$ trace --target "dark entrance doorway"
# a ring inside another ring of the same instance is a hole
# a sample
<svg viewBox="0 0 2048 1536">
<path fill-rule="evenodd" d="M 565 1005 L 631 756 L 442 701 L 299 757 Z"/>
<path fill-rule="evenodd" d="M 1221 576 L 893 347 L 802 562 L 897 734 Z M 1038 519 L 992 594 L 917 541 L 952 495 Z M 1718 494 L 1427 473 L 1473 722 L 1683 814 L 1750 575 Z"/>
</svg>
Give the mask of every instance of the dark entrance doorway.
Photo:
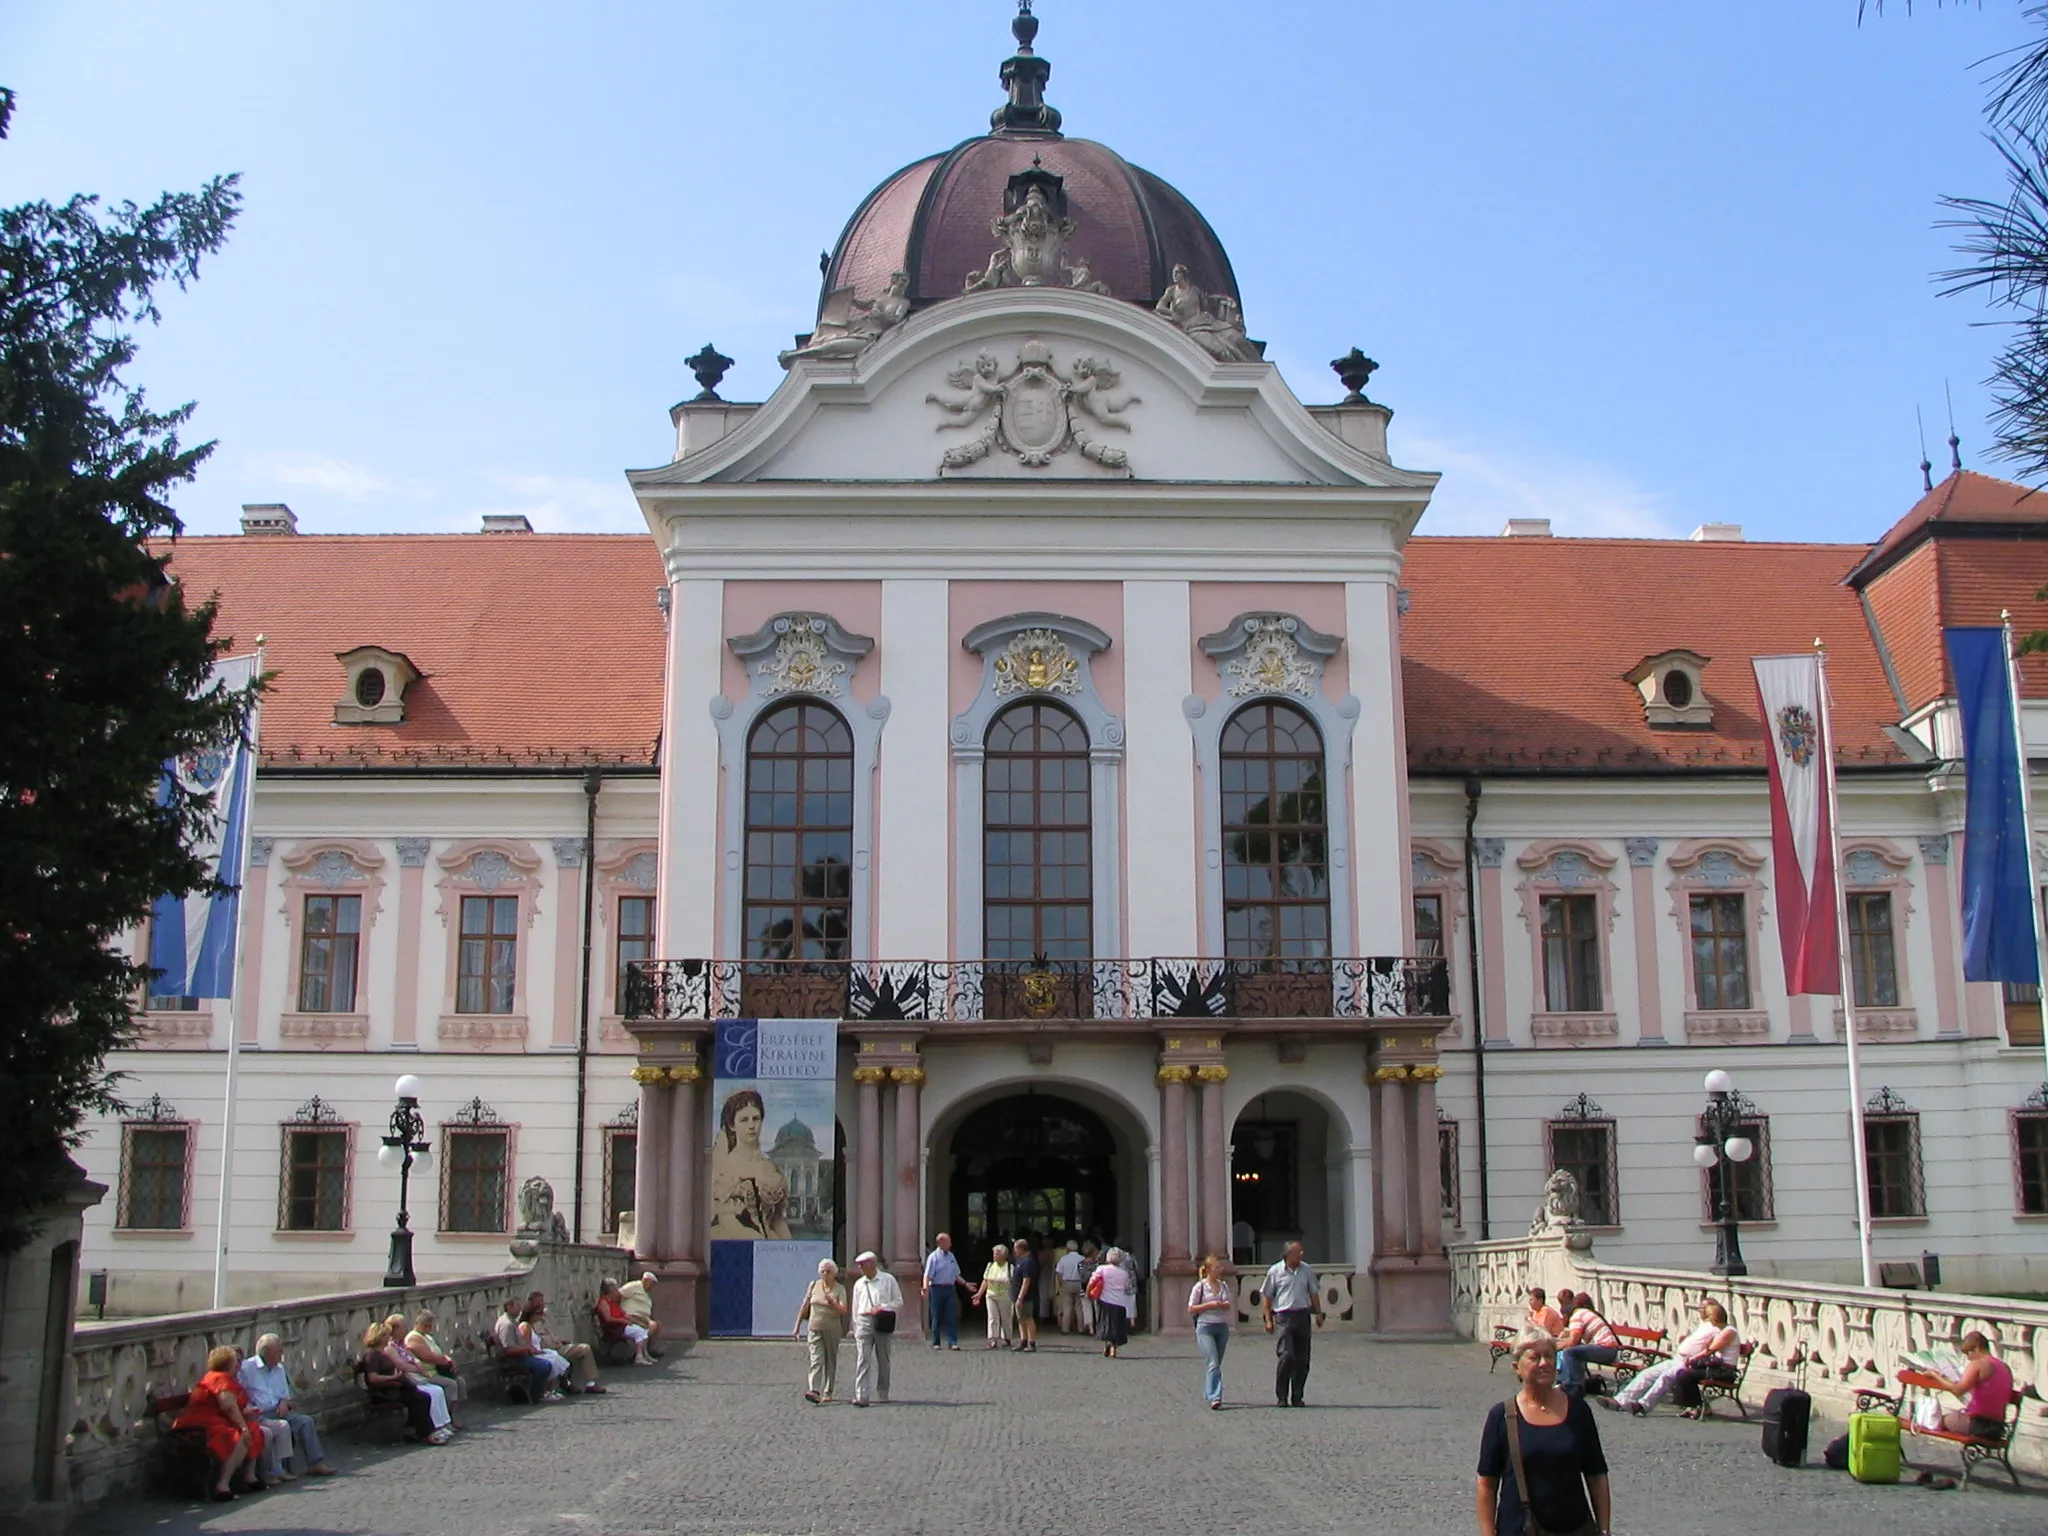
<svg viewBox="0 0 2048 1536">
<path fill-rule="evenodd" d="M 1037 1243 L 1064 1244 L 1067 1239 L 1113 1241 L 1118 1227 L 1115 1139 L 1097 1113 L 1064 1097 L 1035 1093 L 998 1100 L 969 1114 L 953 1133 L 950 1226 L 969 1277 L 978 1277 L 993 1244 L 1027 1234 Z"/>
</svg>

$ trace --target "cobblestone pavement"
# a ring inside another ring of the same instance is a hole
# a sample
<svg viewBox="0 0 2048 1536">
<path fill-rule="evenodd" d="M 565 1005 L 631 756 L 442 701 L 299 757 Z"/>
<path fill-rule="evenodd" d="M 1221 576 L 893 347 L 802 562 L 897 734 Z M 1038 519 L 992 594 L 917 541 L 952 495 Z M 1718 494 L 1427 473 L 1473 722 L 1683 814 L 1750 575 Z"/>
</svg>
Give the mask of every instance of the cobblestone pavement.
<svg viewBox="0 0 2048 1536">
<path fill-rule="evenodd" d="M 1475 1346 L 1384 1345 L 1332 1334 L 1317 1338 L 1306 1412 L 1271 1408 L 1271 1346 L 1260 1332 L 1235 1340 L 1225 1372 L 1231 1409 L 1205 1410 L 1194 1343 L 1140 1338 L 1117 1363 L 1080 1343 L 1048 1342 L 1038 1355 L 934 1352 L 907 1335 L 898 1343 L 893 1404 L 814 1408 L 801 1399 L 803 1351 L 798 1343 L 716 1342 L 673 1354 L 658 1368 L 607 1372 L 611 1394 L 529 1409 L 469 1404 L 468 1429 L 444 1450 L 391 1444 L 388 1429 L 335 1436 L 334 1459 L 348 1475 L 300 1482 L 227 1505 L 186 1507 L 161 1498 L 105 1511 L 78 1527 L 92 1536 L 132 1532 L 348 1533 L 352 1536 L 638 1536 L 642 1533 L 733 1533 L 738 1536 L 871 1532 L 966 1535 L 1268 1529 L 1293 1533 L 1471 1533 L 1472 1472 L 1483 1411 L 1509 1388 Z M 1613 1471 L 1617 1531 L 1632 1536 L 1707 1536 L 1855 1532 L 1860 1536 L 2037 1536 L 2048 1528 L 2048 1489 L 2033 1477 L 2018 1495 L 2001 1486 L 1938 1493 L 1911 1485 L 1869 1488 L 1817 1467 L 1818 1450 L 1841 1426 L 1818 1425 L 1811 1468 L 1783 1471 L 1763 1460 L 1753 1422 L 1684 1423 L 1663 1411 L 1645 1420 L 1600 1416 Z M 1954 1473 L 1954 1459 L 1929 1447 L 1923 1464 Z M 851 1384 L 850 1342 L 840 1380 Z"/>
</svg>

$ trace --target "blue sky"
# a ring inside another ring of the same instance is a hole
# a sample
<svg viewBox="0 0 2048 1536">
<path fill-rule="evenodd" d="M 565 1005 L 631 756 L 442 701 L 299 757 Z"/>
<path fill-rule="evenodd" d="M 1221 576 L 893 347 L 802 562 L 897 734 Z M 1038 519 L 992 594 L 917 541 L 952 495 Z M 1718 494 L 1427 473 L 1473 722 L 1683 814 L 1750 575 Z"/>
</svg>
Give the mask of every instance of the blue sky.
<svg viewBox="0 0 2048 1536">
<path fill-rule="evenodd" d="M 1494 532 L 1508 516 L 1551 516 L 1560 534 L 1684 534 L 1704 519 L 1742 522 L 1752 538 L 1870 540 L 1918 493 L 1915 404 L 1941 467 L 1948 380 L 1967 464 L 1987 468 L 1984 379 L 1999 339 L 1971 302 L 1939 298 L 1928 274 L 1950 262 L 1937 197 L 1999 192 L 1997 160 L 1982 135 L 1982 60 L 2029 37 L 2016 0 L 1856 17 L 1856 0 L 1345 0 L 1040 1 L 1040 45 L 1069 134 L 1099 139 L 1189 193 L 1232 253 L 1251 331 L 1306 400 L 1339 394 L 1325 361 L 1357 343 L 1383 363 L 1371 393 L 1393 407 L 1396 460 L 1446 473 L 1424 532 Z M 145 338 L 138 374 L 158 400 L 198 399 L 196 432 L 221 446 L 179 505 L 192 531 L 230 531 L 242 502 L 288 500 L 306 531 L 469 529 L 484 511 L 527 511 L 542 528 L 638 529 L 621 471 L 667 460 L 669 404 L 695 391 L 682 360 L 708 339 L 739 361 L 722 393 L 759 400 L 781 380 L 772 355 L 812 319 L 819 255 L 869 187 L 902 164 L 982 131 L 1008 44 L 1008 0 L 545 5 L 14 0 L 0 9 L 0 80 L 20 93 L 14 136 L 0 147 L 0 202 L 91 192 L 140 199 L 240 170 L 248 203 L 231 244 Z"/>
</svg>

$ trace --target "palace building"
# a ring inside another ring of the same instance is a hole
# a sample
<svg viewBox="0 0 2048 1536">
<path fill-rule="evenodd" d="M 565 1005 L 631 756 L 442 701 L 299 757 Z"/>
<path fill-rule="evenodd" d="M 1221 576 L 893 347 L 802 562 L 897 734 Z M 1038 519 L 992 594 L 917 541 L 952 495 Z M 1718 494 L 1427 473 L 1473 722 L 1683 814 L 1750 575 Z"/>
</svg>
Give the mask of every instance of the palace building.
<svg viewBox="0 0 2048 1536">
<path fill-rule="evenodd" d="M 248 507 L 241 536 L 180 539 L 172 573 L 268 664 L 237 1003 L 151 1004 L 141 1045 L 120 1058 L 129 1110 L 95 1126 L 80 1160 L 114 1192 L 89 1218 L 85 1269 L 109 1271 L 114 1312 L 201 1307 L 211 1292 L 228 1029 L 240 1039 L 228 1248 L 236 1302 L 375 1283 L 398 1192 L 375 1158 L 400 1072 L 420 1075 L 436 1160 L 412 1188 L 423 1278 L 497 1268 L 524 1181 L 543 1177 L 578 1236 L 619 1235 L 656 1269 L 673 1326 L 707 1326 L 714 1147 L 736 1147 L 713 1044 L 721 1020 L 836 1020 L 836 1125 L 766 1113 L 759 1146 L 788 1217 L 910 1273 L 935 1232 L 951 1230 L 972 1270 L 996 1239 L 1095 1237 L 1138 1255 L 1154 1319 L 1185 1324 L 1175 1291 L 1205 1251 L 1261 1266 L 1302 1240 L 1340 1325 L 1424 1335 L 1449 1326 L 1448 1244 L 1521 1233 L 1551 1171 L 1571 1169 L 1602 1257 L 1705 1266 L 1714 1249 L 1705 1179 L 1692 1157 L 1710 1067 L 1734 1075 L 1758 1150 L 1736 1181 L 1752 1269 L 1813 1278 L 1853 1277 L 1857 1243 L 1841 1008 L 1786 994 L 1774 920 L 1764 740 L 1748 658 L 1823 644 L 1832 686 L 1871 1185 L 1881 1257 L 1939 1252 L 1954 1286 L 2048 1290 L 2048 1114 L 2038 1001 L 1960 975 L 1960 749 L 1939 627 L 2041 613 L 2048 511 L 2020 487 L 1957 469 L 1870 546 L 1746 542 L 1731 518 L 1684 540 L 1568 540 L 1521 521 L 1494 539 L 1427 535 L 1434 474 L 1397 465 L 1365 357 L 1340 358 L 1341 399 L 1305 402 L 1268 362 L 1219 236 L 1171 184 L 1061 127 L 1027 11 L 989 132 L 890 174 L 854 212 L 826 265 L 816 324 L 766 402 L 724 401 L 715 351 L 691 359 L 703 389 L 674 409 L 674 461 L 629 475 L 647 536 L 550 536 L 503 517 L 473 535 L 300 534 L 287 508 Z M 2048 662 L 2026 661 L 2028 731 L 2048 740 Z"/>
</svg>

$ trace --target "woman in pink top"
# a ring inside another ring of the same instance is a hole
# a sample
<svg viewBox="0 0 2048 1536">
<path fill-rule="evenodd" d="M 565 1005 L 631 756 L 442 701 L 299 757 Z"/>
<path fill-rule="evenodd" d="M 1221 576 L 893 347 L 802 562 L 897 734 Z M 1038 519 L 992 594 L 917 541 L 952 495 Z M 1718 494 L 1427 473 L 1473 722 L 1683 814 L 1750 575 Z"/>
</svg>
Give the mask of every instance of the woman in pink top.
<svg viewBox="0 0 2048 1536">
<path fill-rule="evenodd" d="M 1558 1338 L 1557 1365 L 1557 1385 L 1570 1396 L 1582 1395 L 1585 1368 L 1588 1363 L 1611 1364 L 1618 1358 L 1619 1339 L 1610 1324 L 1593 1308 L 1590 1293 L 1576 1296 L 1577 1306 L 1569 1315 L 1565 1332 Z"/>
<path fill-rule="evenodd" d="M 1943 1428 L 1950 1433 L 1988 1439 L 2004 1439 L 2009 1405 L 2016 1394 L 2011 1369 L 1990 1353 L 1988 1341 L 1983 1333 L 1972 1330 L 1960 1342 L 1968 1363 L 1959 1378 L 1943 1378 L 1946 1389 L 1963 1400 L 1963 1410 L 1943 1413 Z"/>
</svg>

